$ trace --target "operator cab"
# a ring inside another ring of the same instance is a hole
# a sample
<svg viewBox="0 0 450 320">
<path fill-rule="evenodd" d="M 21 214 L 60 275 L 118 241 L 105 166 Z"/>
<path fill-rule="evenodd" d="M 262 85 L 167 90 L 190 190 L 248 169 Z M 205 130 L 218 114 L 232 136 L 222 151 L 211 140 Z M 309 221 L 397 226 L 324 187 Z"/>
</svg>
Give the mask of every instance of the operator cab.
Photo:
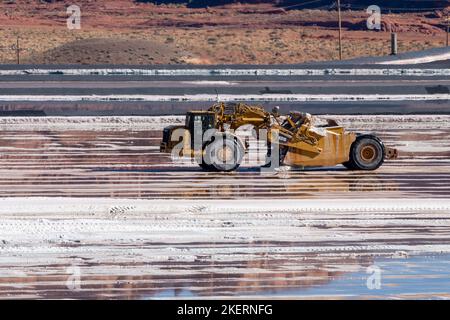
<svg viewBox="0 0 450 320">
<path fill-rule="evenodd" d="M 210 129 L 215 128 L 216 122 L 216 117 L 214 112 L 204 111 L 192 111 L 187 113 L 186 118 L 186 129 L 190 132 L 191 136 L 191 141 L 192 149 L 194 146 L 194 137 L 198 135 L 198 137 L 203 137 L 204 132 Z"/>
<path fill-rule="evenodd" d="M 211 129 L 215 127 L 215 114 L 214 112 L 202 111 L 192 111 L 187 113 L 186 118 L 186 127 L 191 133 L 194 132 L 195 127 L 196 128 L 201 128 L 203 132 L 209 129 Z"/>
</svg>

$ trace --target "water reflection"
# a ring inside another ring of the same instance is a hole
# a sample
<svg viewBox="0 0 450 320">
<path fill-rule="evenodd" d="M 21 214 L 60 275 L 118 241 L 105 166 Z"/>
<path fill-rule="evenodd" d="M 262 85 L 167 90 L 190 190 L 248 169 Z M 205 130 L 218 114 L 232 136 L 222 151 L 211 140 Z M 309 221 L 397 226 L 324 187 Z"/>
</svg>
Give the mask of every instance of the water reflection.
<svg viewBox="0 0 450 320">
<path fill-rule="evenodd" d="M 67 274 L 38 273 L 27 276 L 23 275 L 11 277 L 5 276 L 5 272 L 0 272 L 0 297 L 35 297 L 51 299 L 57 298 L 94 299 L 108 298 L 139 299 L 179 298 L 233 296 L 278 297 L 369 298 L 448 298 L 450 294 L 450 256 L 445 254 L 413 256 L 406 258 L 393 258 L 388 256 L 373 258 L 366 256 L 342 258 L 337 256 L 321 254 L 323 255 L 306 255 L 289 262 L 272 261 L 268 259 L 259 261 L 240 262 L 236 261 L 226 266 L 220 263 L 204 262 L 193 265 L 180 264 L 169 267 L 165 270 L 163 265 L 153 266 L 167 272 L 163 275 L 109 275 L 93 274 L 91 270 L 88 275 L 81 274 L 81 290 L 67 290 Z M 367 286 L 368 273 L 366 268 L 370 266 L 376 266 L 381 272 L 379 289 Z M 50 266 L 51 270 L 65 270 L 65 266 Z M 219 268 L 229 267 L 232 272 L 218 272 Z M 87 272 L 92 266 L 82 266 L 81 270 Z M 135 266 L 127 266 L 130 272 Z"/>
<path fill-rule="evenodd" d="M 81 265 L 80 290 L 68 290 L 67 285 L 68 276 L 66 272 L 67 266 L 47 266 L 45 272 L 33 272 L 25 276 L 7 277 L 8 271 L 0 271 L 0 296 L 25 296 L 30 293 L 42 298 L 72 298 L 87 299 L 110 298 L 135 299 L 151 299 L 164 297 L 215 296 L 238 296 L 253 295 L 261 293 L 275 295 L 289 288 L 304 290 L 328 284 L 335 279 L 344 276 L 346 272 L 354 272 L 371 264 L 373 259 L 369 256 L 332 255 L 305 254 L 301 256 L 287 256 L 283 259 L 273 259 L 269 256 L 262 255 L 257 259 L 246 261 L 237 261 L 221 262 L 202 259 L 193 263 L 165 263 L 145 265 Z M 131 275 L 111 275 L 111 268 L 121 269 L 130 274 L 138 268 L 149 270 L 149 274 Z M 95 274 L 100 270 L 109 270 L 107 275 L 103 272 Z M 159 270 L 160 275 L 151 275 L 151 273 Z M 39 266 L 34 266 L 32 270 L 40 270 Z"/>
<path fill-rule="evenodd" d="M 347 174 L 343 175 L 323 174 L 306 175 L 299 172 L 288 174 L 276 174 L 269 177 L 254 171 L 243 174 L 239 172 L 234 174 L 215 174 L 205 173 L 197 169 L 190 170 L 158 169 L 148 169 L 144 170 L 97 170 L 90 172 L 83 172 L 63 173 L 58 171 L 28 172 L 17 172 L 16 176 L 6 176 L 0 177 L 1 188 L 0 196 L 21 196 L 25 195 L 44 196 L 91 197 L 126 197 L 147 199 L 152 198 L 168 198 L 179 197 L 188 199 L 203 198 L 265 197 L 271 195 L 296 198 L 313 197 L 321 194 L 334 193 L 344 194 L 349 193 L 390 192 L 406 190 L 410 187 L 415 187 L 415 180 L 407 181 L 401 185 L 394 179 L 388 176 L 372 174 L 364 176 Z"/>
<path fill-rule="evenodd" d="M 279 198 L 342 197 L 365 197 L 374 192 L 380 197 L 435 196 L 444 196 L 450 194 L 450 175 L 447 169 L 449 163 L 434 161 L 424 162 L 429 166 L 435 168 L 435 172 L 424 172 L 422 163 L 404 161 L 392 162 L 376 172 L 362 173 L 347 171 L 341 167 L 325 168 L 317 168 L 313 170 L 281 172 L 261 175 L 257 167 L 243 167 L 237 172 L 228 174 L 218 173 L 205 173 L 196 165 L 175 164 L 168 155 L 160 154 L 158 148 L 162 133 L 154 130 L 142 131 L 86 131 L 30 131 L 4 132 L 1 137 L 0 162 L 0 196 L 59 196 L 82 197 L 120 197 L 150 199 L 184 197 L 189 199 L 259 197 L 275 196 Z M 409 158 L 425 156 L 436 157 L 443 152 L 441 148 L 420 151 L 408 152 L 408 148 L 417 148 L 417 141 L 423 137 L 430 140 L 429 135 L 414 132 L 414 136 L 400 135 L 395 138 L 406 139 L 407 145 L 402 150 L 402 154 Z M 436 146 L 443 141 L 441 136 L 430 142 L 426 144 Z M 396 142 L 388 142 L 394 146 Z"/>
</svg>

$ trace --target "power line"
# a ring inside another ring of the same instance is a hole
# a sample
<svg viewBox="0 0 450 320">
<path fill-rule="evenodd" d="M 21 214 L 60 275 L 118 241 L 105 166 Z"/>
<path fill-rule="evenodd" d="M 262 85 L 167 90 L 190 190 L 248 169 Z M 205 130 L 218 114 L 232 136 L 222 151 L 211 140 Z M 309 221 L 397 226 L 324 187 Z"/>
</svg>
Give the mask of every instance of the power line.
<svg viewBox="0 0 450 320">
<path fill-rule="evenodd" d="M 392 7 L 379 6 L 381 10 L 387 11 L 391 10 L 392 11 L 406 12 L 417 11 L 425 11 L 444 10 L 448 8 L 449 7 L 410 7 L 406 8 Z M 350 4 L 342 4 L 342 8 L 343 7 L 350 9 L 363 9 L 363 10 L 367 8 L 367 6 L 356 5 Z"/>
<path fill-rule="evenodd" d="M 442 10 L 447 9 L 450 5 L 449 6 L 441 7 L 410 7 L 404 8 L 406 7 L 393 7 L 379 6 L 384 11 L 389 11 L 389 10 L 402 12 L 402 11 L 406 12 L 415 11 L 427 11 Z M 295 8 L 305 6 L 311 4 L 322 2 L 328 2 L 323 6 L 328 5 L 330 9 L 333 8 L 337 8 L 336 1 L 312 0 L 310 1 L 306 1 L 299 3 L 287 6 L 280 6 L 280 8 L 287 9 Z M 341 3 L 341 8 L 354 9 L 360 9 L 364 10 L 369 6 L 356 5 L 349 3 Z M 434 0 L 407 0 L 410 2 L 437 2 Z"/>
<path fill-rule="evenodd" d="M 293 5 L 287 6 L 283 6 L 279 8 L 285 9 L 288 9 L 296 7 L 303 6 L 310 4 L 321 2 L 325 2 L 322 0 L 311 0 L 313 1 L 309 1 Z"/>
</svg>

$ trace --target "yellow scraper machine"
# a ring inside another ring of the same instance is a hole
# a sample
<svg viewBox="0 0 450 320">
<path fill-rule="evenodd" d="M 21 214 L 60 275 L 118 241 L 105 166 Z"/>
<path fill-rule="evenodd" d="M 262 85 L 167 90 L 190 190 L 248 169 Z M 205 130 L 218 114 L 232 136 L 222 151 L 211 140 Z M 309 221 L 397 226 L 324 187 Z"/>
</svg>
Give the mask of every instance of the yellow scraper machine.
<svg viewBox="0 0 450 320">
<path fill-rule="evenodd" d="M 281 115 L 277 106 L 270 113 L 260 106 L 252 106 L 242 103 L 228 103 L 218 102 L 206 111 L 191 111 L 187 113 L 185 125 L 171 126 L 164 128 L 160 151 L 164 153 L 173 153 L 177 156 L 186 156 L 195 157 L 202 168 L 211 171 L 234 171 L 239 167 L 248 148 L 249 144 L 236 134 L 236 129 L 244 127 L 253 127 L 256 138 L 264 138 L 267 143 L 267 162 L 265 166 L 272 167 L 275 160 L 277 165 L 286 165 L 302 167 L 316 167 L 333 166 L 341 164 L 352 170 L 374 170 L 380 167 L 386 159 L 396 159 L 398 154 L 396 149 L 386 147 L 378 137 L 368 134 L 360 134 L 347 131 L 334 120 L 329 120 L 326 125 L 314 125 L 313 117 L 308 113 L 292 112 L 286 115 Z"/>
</svg>

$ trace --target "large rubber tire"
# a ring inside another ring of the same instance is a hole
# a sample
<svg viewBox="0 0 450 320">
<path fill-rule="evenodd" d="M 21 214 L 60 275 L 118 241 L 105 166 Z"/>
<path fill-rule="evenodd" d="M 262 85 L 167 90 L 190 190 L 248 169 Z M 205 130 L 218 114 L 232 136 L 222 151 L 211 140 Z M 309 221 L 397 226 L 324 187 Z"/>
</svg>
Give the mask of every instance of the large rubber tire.
<svg viewBox="0 0 450 320">
<path fill-rule="evenodd" d="M 203 160 L 201 164 L 200 162 L 199 165 L 204 171 L 216 171 L 214 167 L 205 163 Z"/>
<path fill-rule="evenodd" d="M 213 141 L 206 144 L 204 148 L 203 163 L 201 166 L 206 168 L 206 170 L 213 171 L 231 172 L 237 170 L 241 163 L 245 153 L 245 150 L 242 144 L 235 136 L 228 134 L 224 134 L 220 137 L 216 137 Z"/>
<path fill-rule="evenodd" d="M 343 166 L 350 170 L 355 170 L 351 161 L 346 162 L 342 163 Z"/>
<path fill-rule="evenodd" d="M 379 168 L 384 162 L 385 156 L 385 148 L 383 143 L 378 137 L 371 135 L 362 135 L 357 137 L 355 141 L 352 145 L 350 150 L 349 161 L 342 164 L 346 167 L 351 170 L 375 170 Z"/>
</svg>

